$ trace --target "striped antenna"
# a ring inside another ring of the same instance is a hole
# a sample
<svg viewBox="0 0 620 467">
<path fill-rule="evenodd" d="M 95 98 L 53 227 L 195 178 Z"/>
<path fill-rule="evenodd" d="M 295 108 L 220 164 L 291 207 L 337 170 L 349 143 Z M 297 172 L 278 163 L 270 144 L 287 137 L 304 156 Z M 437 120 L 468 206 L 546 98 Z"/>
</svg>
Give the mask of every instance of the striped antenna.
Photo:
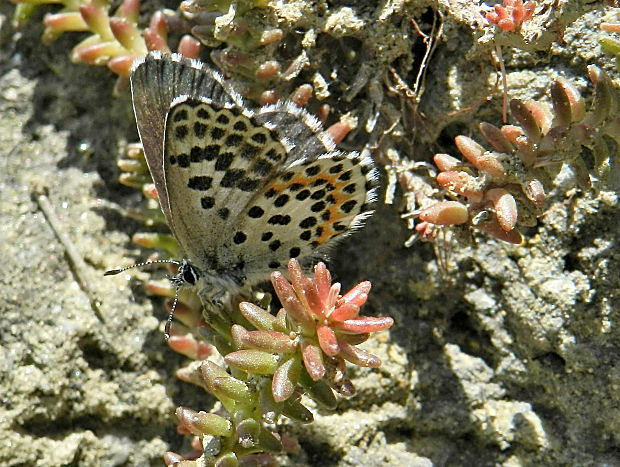
<svg viewBox="0 0 620 467">
<path fill-rule="evenodd" d="M 154 264 L 169 263 L 174 264 L 181 267 L 181 262 L 174 260 L 164 259 L 166 260 L 157 260 L 139 263 L 127 267 L 116 269 L 109 270 L 104 273 L 104 276 L 116 275 L 127 270 L 147 266 Z"/>
<path fill-rule="evenodd" d="M 200 276 L 198 269 L 186 260 L 180 262 L 175 260 L 166 259 L 164 260 L 157 260 L 145 262 L 122 268 L 105 271 L 104 276 L 116 275 L 122 272 L 133 268 L 137 268 L 162 263 L 174 264 L 178 266 L 178 270 L 176 274 L 168 277 L 170 281 L 175 287 L 175 296 L 171 310 L 168 315 L 164 331 L 164 339 L 167 341 L 170 337 L 170 330 L 174 313 L 178 303 L 179 289 L 185 284 L 193 285 L 197 282 Z"/>
</svg>

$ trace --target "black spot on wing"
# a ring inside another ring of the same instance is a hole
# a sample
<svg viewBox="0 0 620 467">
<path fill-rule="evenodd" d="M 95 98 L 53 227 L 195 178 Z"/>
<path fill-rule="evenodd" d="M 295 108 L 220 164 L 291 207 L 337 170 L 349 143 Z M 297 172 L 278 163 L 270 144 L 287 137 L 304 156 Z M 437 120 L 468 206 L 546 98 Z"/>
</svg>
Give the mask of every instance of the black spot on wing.
<svg viewBox="0 0 620 467">
<path fill-rule="evenodd" d="M 287 225 L 291 222 L 291 217 L 288 215 L 282 215 L 279 214 L 272 216 L 267 220 L 268 224 L 275 225 Z"/>
<path fill-rule="evenodd" d="M 245 171 L 241 169 L 228 169 L 225 173 L 220 182 L 220 187 L 230 188 L 234 186 L 240 178 L 244 177 Z"/>
<path fill-rule="evenodd" d="M 243 232 L 240 231 L 236 232 L 233 238 L 233 242 L 236 244 L 241 244 L 245 242 L 247 238 L 247 235 Z"/>
<path fill-rule="evenodd" d="M 219 155 L 216 162 L 214 167 L 216 171 L 226 171 L 231 165 L 234 159 L 234 155 L 230 152 L 224 152 Z"/>
<path fill-rule="evenodd" d="M 186 137 L 188 135 L 189 131 L 188 127 L 185 125 L 177 125 L 175 128 L 175 138 L 180 141 L 183 141 Z"/>
<path fill-rule="evenodd" d="M 254 218 L 259 218 L 263 216 L 264 212 L 264 211 L 261 207 L 257 206 L 253 206 L 248 212 L 249 217 Z"/>
<path fill-rule="evenodd" d="M 218 216 L 223 220 L 227 220 L 230 214 L 230 210 L 227 208 L 220 208 L 217 213 L 218 213 Z"/>
<path fill-rule="evenodd" d="M 173 122 L 177 122 L 184 121 L 188 119 L 188 111 L 183 109 L 176 112 L 173 118 Z"/>
<path fill-rule="evenodd" d="M 318 166 L 312 166 L 305 169 L 305 171 L 306 175 L 310 177 L 315 176 L 320 172 L 320 167 Z"/>
<path fill-rule="evenodd" d="M 246 132 L 248 129 L 247 125 L 243 122 L 241 121 L 237 121 L 233 126 L 234 130 L 241 132 Z"/>
<path fill-rule="evenodd" d="M 294 197 L 298 200 L 302 201 L 308 198 L 310 195 L 311 194 L 309 190 L 305 189 L 299 193 Z"/>
<path fill-rule="evenodd" d="M 218 140 L 222 138 L 225 134 L 225 132 L 223 129 L 216 127 L 214 127 L 211 131 L 211 136 L 213 140 Z"/>
<path fill-rule="evenodd" d="M 287 194 L 280 194 L 274 201 L 274 206 L 278 207 L 282 207 L 285 205 L 286 205 L 290 198 Z"/>
<path fill-rule="evenodd" d="M 187 187 L 194 190 L 206 191 L 211 187 L 213 179 L 207 176 L 195 176 L 189 178 Z"/>
<path fill-rule="evenodd" d="M 261 133 L 256 133 L 251 136 L 251 139 L 255 142 L 259 144 L 265 144 L 267 141 L 267 139 L 265 135 Z"/>
<path fill-rule="evenodd" d="M 340 175 L 338 178 L 338 180 L 343 181 L 348 181 L 350 180 L 352 175 L 352 171 L 350 170 L 348 170 Z"/>
<path fill-rule="evenodd" d="M 340 206 L 341 211 L 345 212 L 346 213 L 350 213 L 355 206 L 357 205 L 357 201 L 353 200 L 348 200 L 350 201 L 347 201 Z"/>
<path fill-rule="evenodd" d="M 206 196 L 201 198 L 201 207 L 204 209 L 211 209 L 215 205 L 215 201 L 214 197 Z"/>
<path fill-rule="evenodd" d="M 256 179 L 251 179 L 246 177 L 239 180 L 238 185 L 237 185 L 240 190 L 246 192 L 252 192 L 256 190 L 260 184 L 260 180 Z"/>
<path fill-rule="evenodd" d="M 299 227 L 306 229 L 307 228 L 312 227 L 317 224 L 317 220 L 315 217 L 311 216 L 306 218 L 299 223 Z"/>
</svg>

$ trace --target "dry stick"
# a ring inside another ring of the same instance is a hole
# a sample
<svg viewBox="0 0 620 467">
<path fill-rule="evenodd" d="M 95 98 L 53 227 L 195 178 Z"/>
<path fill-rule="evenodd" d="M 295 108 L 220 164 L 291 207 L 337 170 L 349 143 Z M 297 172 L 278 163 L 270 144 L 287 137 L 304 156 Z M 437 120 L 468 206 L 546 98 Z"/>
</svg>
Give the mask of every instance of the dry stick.
<svg viewBox="0 0 620 467">
<path fill-rule="evenodd" d="M 428 65 L 431 59 L 433 53 L 437 47 L 437 43 L 443 32 L 443 14 L 437 10 L 437 14 L 441 20 L 437 28 L 437 16 L 433 15 L 433 22 L 430 35 L 424 34 L 417 23 L 414 18 L 410 18 L 410 23 L 415 27 L 416 31 L 421 37 L 426 46 L 426 50 L 416 77 L 413 89 L 414 94 L 418 101 L 424 91 L 426 74 L 428 69 Z"/>
<path fill-rule="evenodd" d="M 505 67 L 501 50 L 501 46 L 496 42 L 495 44 L 495 48 L 499 63 L 500 67 L 503 88 L 502 101 L 502 118 L 504 124 L 508 123 L 507 117 L 508 97 L 507 77 Z"/>
<path fill-rule="evenodd" d="M 385 79 L 387 88 L 393 93 L 403 95 L 413 102 L 414 107 L 419 104 L 420 98 L 424 91 L 425 85 L 425 79 L 429 63 L 437 45 L 437 41 L 440 37 L 443 31 L 443 21 L 437 26 L 437 17 L 435 15 L 430 35 L 423 33 L 414 18 L 410 18 L 409 21 L 423 41 L 426 46 L 425 52 L 415 80 L 413 90 L 409 87 L 394 68 L 390 66 L 388 68 L 396 84 L 393 86 Z M 443 20 L 443 15 L 438 11 L 438 16 Z"/>
<path fill-rule="evenodd" d="M 75 279 L 88 298 L 92 309 L 99 321 L 106 322 L 99 308 L 100 301 L 96 299 L 94 294 L 90 288 L 87 278 L 88 274 L 87 266 L 71 241 L 62 230 L 60 222 L 48 197 L 42 193 L 35 193 L 35 199 L 40 209 L 43 213 L 54 234 L 64 248 Z"/>
</svg>

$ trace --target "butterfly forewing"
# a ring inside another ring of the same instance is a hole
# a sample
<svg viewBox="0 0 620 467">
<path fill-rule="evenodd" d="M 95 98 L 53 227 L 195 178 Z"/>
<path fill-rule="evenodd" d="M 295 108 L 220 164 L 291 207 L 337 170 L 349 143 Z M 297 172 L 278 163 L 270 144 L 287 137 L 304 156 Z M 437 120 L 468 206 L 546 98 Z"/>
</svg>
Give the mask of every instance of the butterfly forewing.
<svg viewBox="0 0 620 467">
<path fill-rule="evenodd" d="M 146 160 L 158 193 L 160 204 L 169 225 L 173 229 L 173 225 L 163 169 L 163 156 L 165 121 L 172 102 L 180 96 L 194 97 L 199 96 L 209 96 L 212 101 L 221 104 L 234 102 L 240 105 L 241 97 L 225 83 L 220 75 L 198 61 L 185 58 L 179 55 L 163 55 L 157 52 L 152 53 L 137 63 L 131 76 L 131 86 L 134 111 L 140 137 L 144 150 Z"/>
</svg>

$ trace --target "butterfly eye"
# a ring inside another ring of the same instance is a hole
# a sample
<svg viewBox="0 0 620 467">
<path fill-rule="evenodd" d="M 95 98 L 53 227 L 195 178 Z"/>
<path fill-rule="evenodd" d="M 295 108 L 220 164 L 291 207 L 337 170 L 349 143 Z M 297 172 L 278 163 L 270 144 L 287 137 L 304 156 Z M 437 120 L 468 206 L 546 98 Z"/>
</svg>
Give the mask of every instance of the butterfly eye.
<svg viewBox="0 0 620 467">
<path fill-rule="evenodd" d="M 184 282 L 191 285 L 195 285 L 198 280 L 200 276 L 199 272 L 194 266 L 187 262 L 183 262 L 180 268 L 181 269 L 180 273 L 182 278 Z"/>
</svg>

